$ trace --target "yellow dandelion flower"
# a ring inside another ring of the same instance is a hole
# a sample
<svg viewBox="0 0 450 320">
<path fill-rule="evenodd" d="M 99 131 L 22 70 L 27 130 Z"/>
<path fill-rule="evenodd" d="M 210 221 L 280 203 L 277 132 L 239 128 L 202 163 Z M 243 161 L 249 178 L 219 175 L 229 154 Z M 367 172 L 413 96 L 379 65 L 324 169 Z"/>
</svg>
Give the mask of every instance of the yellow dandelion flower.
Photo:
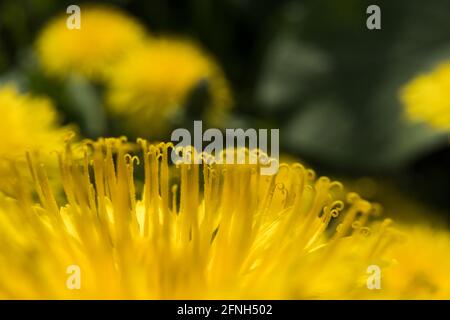
<svg viewBox="0 0 450 320">
<path fill-rule="evenodd" d="M 65 25 L 69 15 L 64 14 L 52 20 L 42 31 L 38 37 L 36 44 L 38 56 L 45 71 L 51 75 L 58 76 L 66 76 L 72 73 L 78 73 L 95 80 L 102 79 L 109 71 L 111 65 L 118 61 L 127 51 L 140 44 L 146 36 L 144 28 L 132 18 L 119 10 L 112 7 L 96 5 L 98 6 L 81 6 L 80 29 L 70 29 Z"/>
<path fill-rule="evenodd" d="M 15 86 L 9 84 L 0 87 L 0 136 L 2 137 L 0 141 L 0 190 L 6 191 L 8 178 L 11 177 L 11 161 L 20 161 L 25 164 L 25 152 L 36 149 L 41 150 L 42 154 L 48 154 L 53 151 L 63 148 L 67 137 L 72 132 L 72 128 L 66 127 L 61 127 L 58 118 L 56 111 L 50 100 L 43 97 L 37 97 L 26 94 L 20 94 Z"/>
<path fill-rule="evenodd" d="M 165 38 L 151 39 L 143 46 L 131 52 L 113 69 L 108 86 L 107 101 L 112 112 L 128 123 L 128 128 L 138 136 L 151 136 L 164 134 L 170 127 L 170 122 L 183 111 L 182 107 L 186 104 L 189 95 L 196 86 L 203 83 L 207 86 L 210 97 L 205 110 L 205 117 L 213 126 L 219 126 L 231 104 L 231 99 L 228 85 L 219 66 L 205 53 L 193 43 L 185 40 Z"/>
<path fill-rule="evenodd" d="M 340 199 L 341 185 L 324 177 L 316 179 L 313 172 L 299 165 L 281 164 L 279 172 L 272 176 L 261 176 L 260 165 L 221 164 L 210 161 L 206 164 L 169 163 L 171 144 L 152 145 L 143 140 L 138 140 L 142 153 L 141 159 L 128 153 L 137 147 L 120 139 L 104 139 L 88 144 L 82 160 L 73 159 L 70 145 L 58 155 L 61 171 L 61 180 L 67 200 L 58 205 L 48 184 L 44 167 L 33 157 L 29 156 L 29 165 L 34 178 L 39 202 L 35 203 L 20 185 L 20 178 L 15 182 L 17 193 L 15 199 L 0 199 L 0 298 L 172 298 L 349 298 L 367 289 L 364 278 L 368 264 L 383 264 L 383 252 L 392 240 L 388 220 L 369 230 L 369 219 L 374 214 L 372 205 L 355 194 L 347 195 L 349 205 L 344 209 L 344 199 Z M 144 185 L 137 184 L 137 164 L 144 166 Z"/>
<path fill-rule="evenodd" d="M 450 62 L 445 62 L 429 73 L 421 75 L 411 81 L 404 86 L 401 91 L 401 99 L 405 107 L 406 114 L 408 118 L 414 121 L 424 122 L 437 129 L 446 130 L 450 130 Z"/>
<path fill-rule="evenodd" d="M 450 299 L 450 280 L 449 276 L 450 264 L 450 235 L 448 231 L 438 230 L 421 225 L 403 226 L 400 230 L 404 232 L 404 241 L 396 245 L 391 246 L 388 255 L 395 259 L 395 263 L 383 271 L 382 278 L 382 289 L 380 292 L 382 298 L 405 299 Z"/>
</svg>

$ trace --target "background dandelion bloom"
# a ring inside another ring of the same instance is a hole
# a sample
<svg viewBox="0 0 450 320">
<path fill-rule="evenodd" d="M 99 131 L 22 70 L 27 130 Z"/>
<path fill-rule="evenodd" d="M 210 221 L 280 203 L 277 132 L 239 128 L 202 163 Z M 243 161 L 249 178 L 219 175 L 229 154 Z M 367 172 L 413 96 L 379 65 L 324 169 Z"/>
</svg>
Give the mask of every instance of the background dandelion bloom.
<svg viewBox="0 0 450 320">
<path fill-rule="evenodd" d="M 316 179 L 312 171 L 298 165 L 281 164 L 279 172 L 272 176 L 261 176 L 258 165 L 237 165 L 212 163 L 203 165 L 181 164 L 170 166 L 168 161 L 171 144 L 151 145 L 140 139 L 145 182 L 141 189 L 135 182 L 133 170 L 139 159 L 126 153 L 137 146 L 118 139 L 107 139 L 89 143 L 84 160 L 75 160 L 69 147 L 59 157 L 61 168 L 61 180 L 67 200 L 58 205 L 49 187 L 43 166 L 34 158 L 29 162 L 36 183 L 39 202 L 35 203 L 18 183 L 16 199 L 0 198 L 0 289 L 1 298 L 268 298 L 349 298 L 368 288 L 363 278 L 368 265 L 385 263 L 382 258 L 386 249 L 394 239 L 387 220 L 369 230 L 369 220 L 373 212 L 373 205 L 353 194 L 347 196 L 348 208 L 340 198 L 341 185 L 324 177 Z M 69 290 L 66 286 L 67 277 L 66 270 L 69 265 L 79 265 L 81 272 L 81 289 Z"/>
<path fill-rule="evenodd" d="M 11 161 L 25 164 L 25 152 L 33 150 L 40 150 L 43 155 L 48 155 L 53 151 L 63 149 L 66 139 L 71 133 L 74 128 L 68 127 L 62 127 L 55 109 L 50 100 L 46 98 L 33 96 L 19 93 L 15 86 L 11 85 L 5 85 L 0 87 L 0 135 L 2 138 L 0 140 L 0 190 L 6 191 L 7 187 L 8 177 L 11 177 Z M 53 160 L 54 157 L 47 156 L 44 160 Z"/>
<path fill-rule="evenodd" d="M 138 136 L 158 135 L 165 134 L 170 126 L 170 121 L 183 112 L 190 94 L 196 87 L 205 86 L 209 94 L 209 98 L 205 109 L 204 119 L 214 126 L 219 126 L 223 123 L 224 117 L 231 106 L 231 95 L 222 71 L 212 58 L 190 41 L 170 38 L 149 39 L 145 45 L 134 50 L 130 50 L 128 55 L 115 66 L 107 85 L 107 96 L 108 104 L 112 112 L 128 122 L 129 128 Z"/>
<path fill-rule="evenodd" d="M 401 91 L 401 99 L 405 107 L 406 114 L 408 118 L 414 121 L 424 122 L 437 129 L 444 130 L 450 130 L 450 60 L 440 65 L 431 72 L 426 74 L 421 75 L 412 80 L 403 87 Z"/>
<path fill-rule="evenodd" d="M 119 10 L 106 6 L 83 6 L 81 13 L 81 29 L 67 29 L 66 22 L 68 15 L 64 14 L 50 21 L 48 25 L 39 34 L 36 45 L 38 56 L 45 71 L 53 76 L 66 76 L 72 73 L 78 73 L 92 79 L 102 79 L 108 72 L 112 64 L 120 60 L 124 53 L 141 43 L 146 35 L 143 27 L 131 17 Z"/>
</svg>

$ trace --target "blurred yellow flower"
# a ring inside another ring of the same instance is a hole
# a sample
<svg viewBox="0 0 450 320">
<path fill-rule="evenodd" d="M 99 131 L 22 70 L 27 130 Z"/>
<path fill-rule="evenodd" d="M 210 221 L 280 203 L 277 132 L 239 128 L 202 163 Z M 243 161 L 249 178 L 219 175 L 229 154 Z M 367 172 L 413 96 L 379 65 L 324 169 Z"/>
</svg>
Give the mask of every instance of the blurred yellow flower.
<svg viewBox="0 0 450 320">
<path fill-rule="evenodd" d="M 170 127 L 170 121 L 183 111 L 182 107 L 186 104 L 189 95 L 196 86 L 203 84 L 207 86 L 210 97 L 204 116 L 212 126 L 219 126 L 231 105 L 231 97 L 227 82 L 219 66 L 205 53 L 193 43 L 186 40 L 167 38 L 151 39 L 143 46 L 135 50 L 130 50 L 129 54 L 116 65 L 109 80 L 107 97 L 111 111 L 127 123 L 128 127 L 138 136 L 151 136 L 164 134 Z"/>
<path fill-rule="evenodd" d="M 25 152 L 33 150 L 39 150 L 44 154 L 48 154 L 53 151 L 63 148 L 67 137 L 69 136 L 72 129 L 68 127 L 61 127 L 58 118 L 56 111 L 51 102 L 47 98 L 31 96 L 27 94 L 20 94 L 14 85 L 3 85 L 0 89 L 0 135 L 2 138 L 0 140 L 0 190 L 5 191 L 8 178 L 12 176 L 11 167 L 11 162 L 25 163 Z"/>
<path fill-rule="evenodd" d="M 384 270 L 382 278 L 382 283 L 381 298 L 404 299 L 450 299 L 450 279 L 449 275 L 450 269 L 450 233 L 447 231 L 434 229 L 430 227 L 418 225 L 411 225 L 400 228 L 404 233 L 405 240 L 399 244 L 392 246 L 388 255 L 395 259 L 395 264 Z"/>
<path fill-rule="evenodd" d="M 440 65 L 431 72 L 426 74 L 422 74 L 411 81 L 404 86 L 401 91 L 401 99 L 405 107 L 406 115 L 410 120 L 415 121 L 424 122 L 437 129 L 446 130 L 450 130 L 450 62 L 445 62 Z"/>
<path fill-rule="evenodd" d="M 0 298 L 230 298 L 348 298 L 367 290 L 364 278 L 367 266 L 375 263 L 382 265 L 384 252 L 393 239 L 388 220 L 369 229 L 369 220 L 373 212 L 373 205 L 354 194 L 347 194 L 348 207 L 344 208 L 341 184 L 324 177 L 316 179 L 313 172 L 297 164 L 281 164 L 279 172 L 272 176 L 261 176 L 258 165 L 207 164 L 199 165 L 180 163 L 175 166 L 169 165 L 171 144 L 150 145 L 144 140 L 137 140 L 143 153 L 141 158 L 146 182 L 141 187 L 134 177 L 134 167 L 141 160 L 127 153 L 138 146 L 119 139 L 104 139 L 87 143 L 84 160 L 74 160 L 69 145 L 64 153 L 59 154 L 61 177 L 67 200 L 59 206 L 48 185 L 45 170 L 34 157 L 30 162 L 37 184 L 38 204 L 18 186 L 16 200 L 0 197 Z"/>
<path fill-rule="evenodd" d="M 81 29 L 68 29 L 65 22 L 69 16 L 65 14 L 54 19 L 42 30 L 38 37 L 36 45 L 38 56 L 45 71 L 51 75 L 58 76 L 66 76 L 72 73 L 77 73 L 96 80 L 104 78 L 113 64 L 120 60 L 125 53 L 141 43 L 146 36 L 144 28 L 135 20 L 123 12 L 112 7 L 96 5 L 98 6 L 81 6 Z"/>
</svg>

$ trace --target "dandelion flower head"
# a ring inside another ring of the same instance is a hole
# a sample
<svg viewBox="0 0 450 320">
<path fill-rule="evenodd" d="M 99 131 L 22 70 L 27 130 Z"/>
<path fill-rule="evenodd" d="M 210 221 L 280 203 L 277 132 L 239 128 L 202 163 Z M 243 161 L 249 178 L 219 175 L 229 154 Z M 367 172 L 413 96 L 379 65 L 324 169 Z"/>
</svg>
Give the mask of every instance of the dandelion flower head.
<svg viewBox="0 0 450 320">
<path fill-rule="evenodd" d="M 350 297 L 362 290 L 367 290 L 365 282 L 360 280 L 369 264 L 376 263 L 382 265 L 384 252 L 393 239 L 388 220 L 373 226 L 371 222 L 375 207 L 355 194 L 349 194 L 341 199 L 342 185 L 325 177 L 316 179 L 313 172 L 298 164 L 293 165 L 281 164 L 278 173 L 272 176 L 261 176 L 258 164 L 238 165 L 209 162 L 201 165 L 185 163 L 169 164 L 169 151 L 173 145 L 164 143 L 153 145 L 144 140 L 137 141 L 143 153 L 141 157 L 130 154 L 137 146 L 120 139 L 102 139 L 88 144 L 81 160 L 73 156 L 70 145 L 58 155 L 66 201 L 59 203 L 49 186 L 44 167 L 36 158 L 29 156 L 29 164 L 36 186 L 37 203 L 21 186 L 20 179 L 16 180 L 17 192 L 15 198 L 0 198 L 0 276 L 0 297 L 5 298 L 156 298 L 335 298 Z M 79 266 L 81 273 L 80 290 L 68 290 L 66 269 L 71 265 Z M 144 184 L 139 186 L 135 166 L 143 166 Z"/>
<path fill-rule="evenodd" d="M 219 127 L 231 105 L 231 97 L 227 82 L 220 67 L 204 52 L 193 42 L 186 40 L 162 37 L 149 39 L 146 44 L 135 50 L 130 50 L 129 54 L 115 66 L 107 86 L 108 91 L 107 95 L 108 105 L 112 112 L 129 123 L 129 127 L 137 136 L 144 136 L 164 134 L 170 126 L 170 121 L 183 112 L 190 94 L 197 87 L 202 85 L 206 86 L 209 96 L 203 116 L 211 125 Z"/>
<path fill-rule="evenodd" d="M 401 91 L 401 99 L 404 105 L 406 114 L 409 119 L 413 121 L 428 123 L 431 127 L 440 130 L 450 130 L 450 62 L 444 62 L 429 73 L 420 75 L 405 85 Z"/>
<path fill-rule="evenodd" d="M 72 132 L 73 128 L 61 126 L 57 113 L 53 105 L 49 99 L 20 93 L 13 84 L 7 84 L 0 87 L 0 136 L 2 137 L 0 141 L 0 190 L 4 189 L 7 179 L 11 174 L 10 162 L 18 160 L 25 164 L 25 152 L 37 149 L 41 151 L 43 155 L 49 155 L 52 151 L 64 148 L 65 141 Z"/>
<path fill-rule="evenodd" d="M 45 71 L 52 76 L 65 77 L 73 73 L 80 74 L 94 80 L 103 79 L 112 65 L 122 58 L 125 53 L 141 43 L 146 36 L 145 30 L 136 20 L 117 9 L 103 5 L 81 6 L 80 29 L 70 29 L 66 26 L 68 15 L 64 14 L 54 19 L 42 30 L 37 39 L 36 46 L 39 59 Z"/>
</svg>

